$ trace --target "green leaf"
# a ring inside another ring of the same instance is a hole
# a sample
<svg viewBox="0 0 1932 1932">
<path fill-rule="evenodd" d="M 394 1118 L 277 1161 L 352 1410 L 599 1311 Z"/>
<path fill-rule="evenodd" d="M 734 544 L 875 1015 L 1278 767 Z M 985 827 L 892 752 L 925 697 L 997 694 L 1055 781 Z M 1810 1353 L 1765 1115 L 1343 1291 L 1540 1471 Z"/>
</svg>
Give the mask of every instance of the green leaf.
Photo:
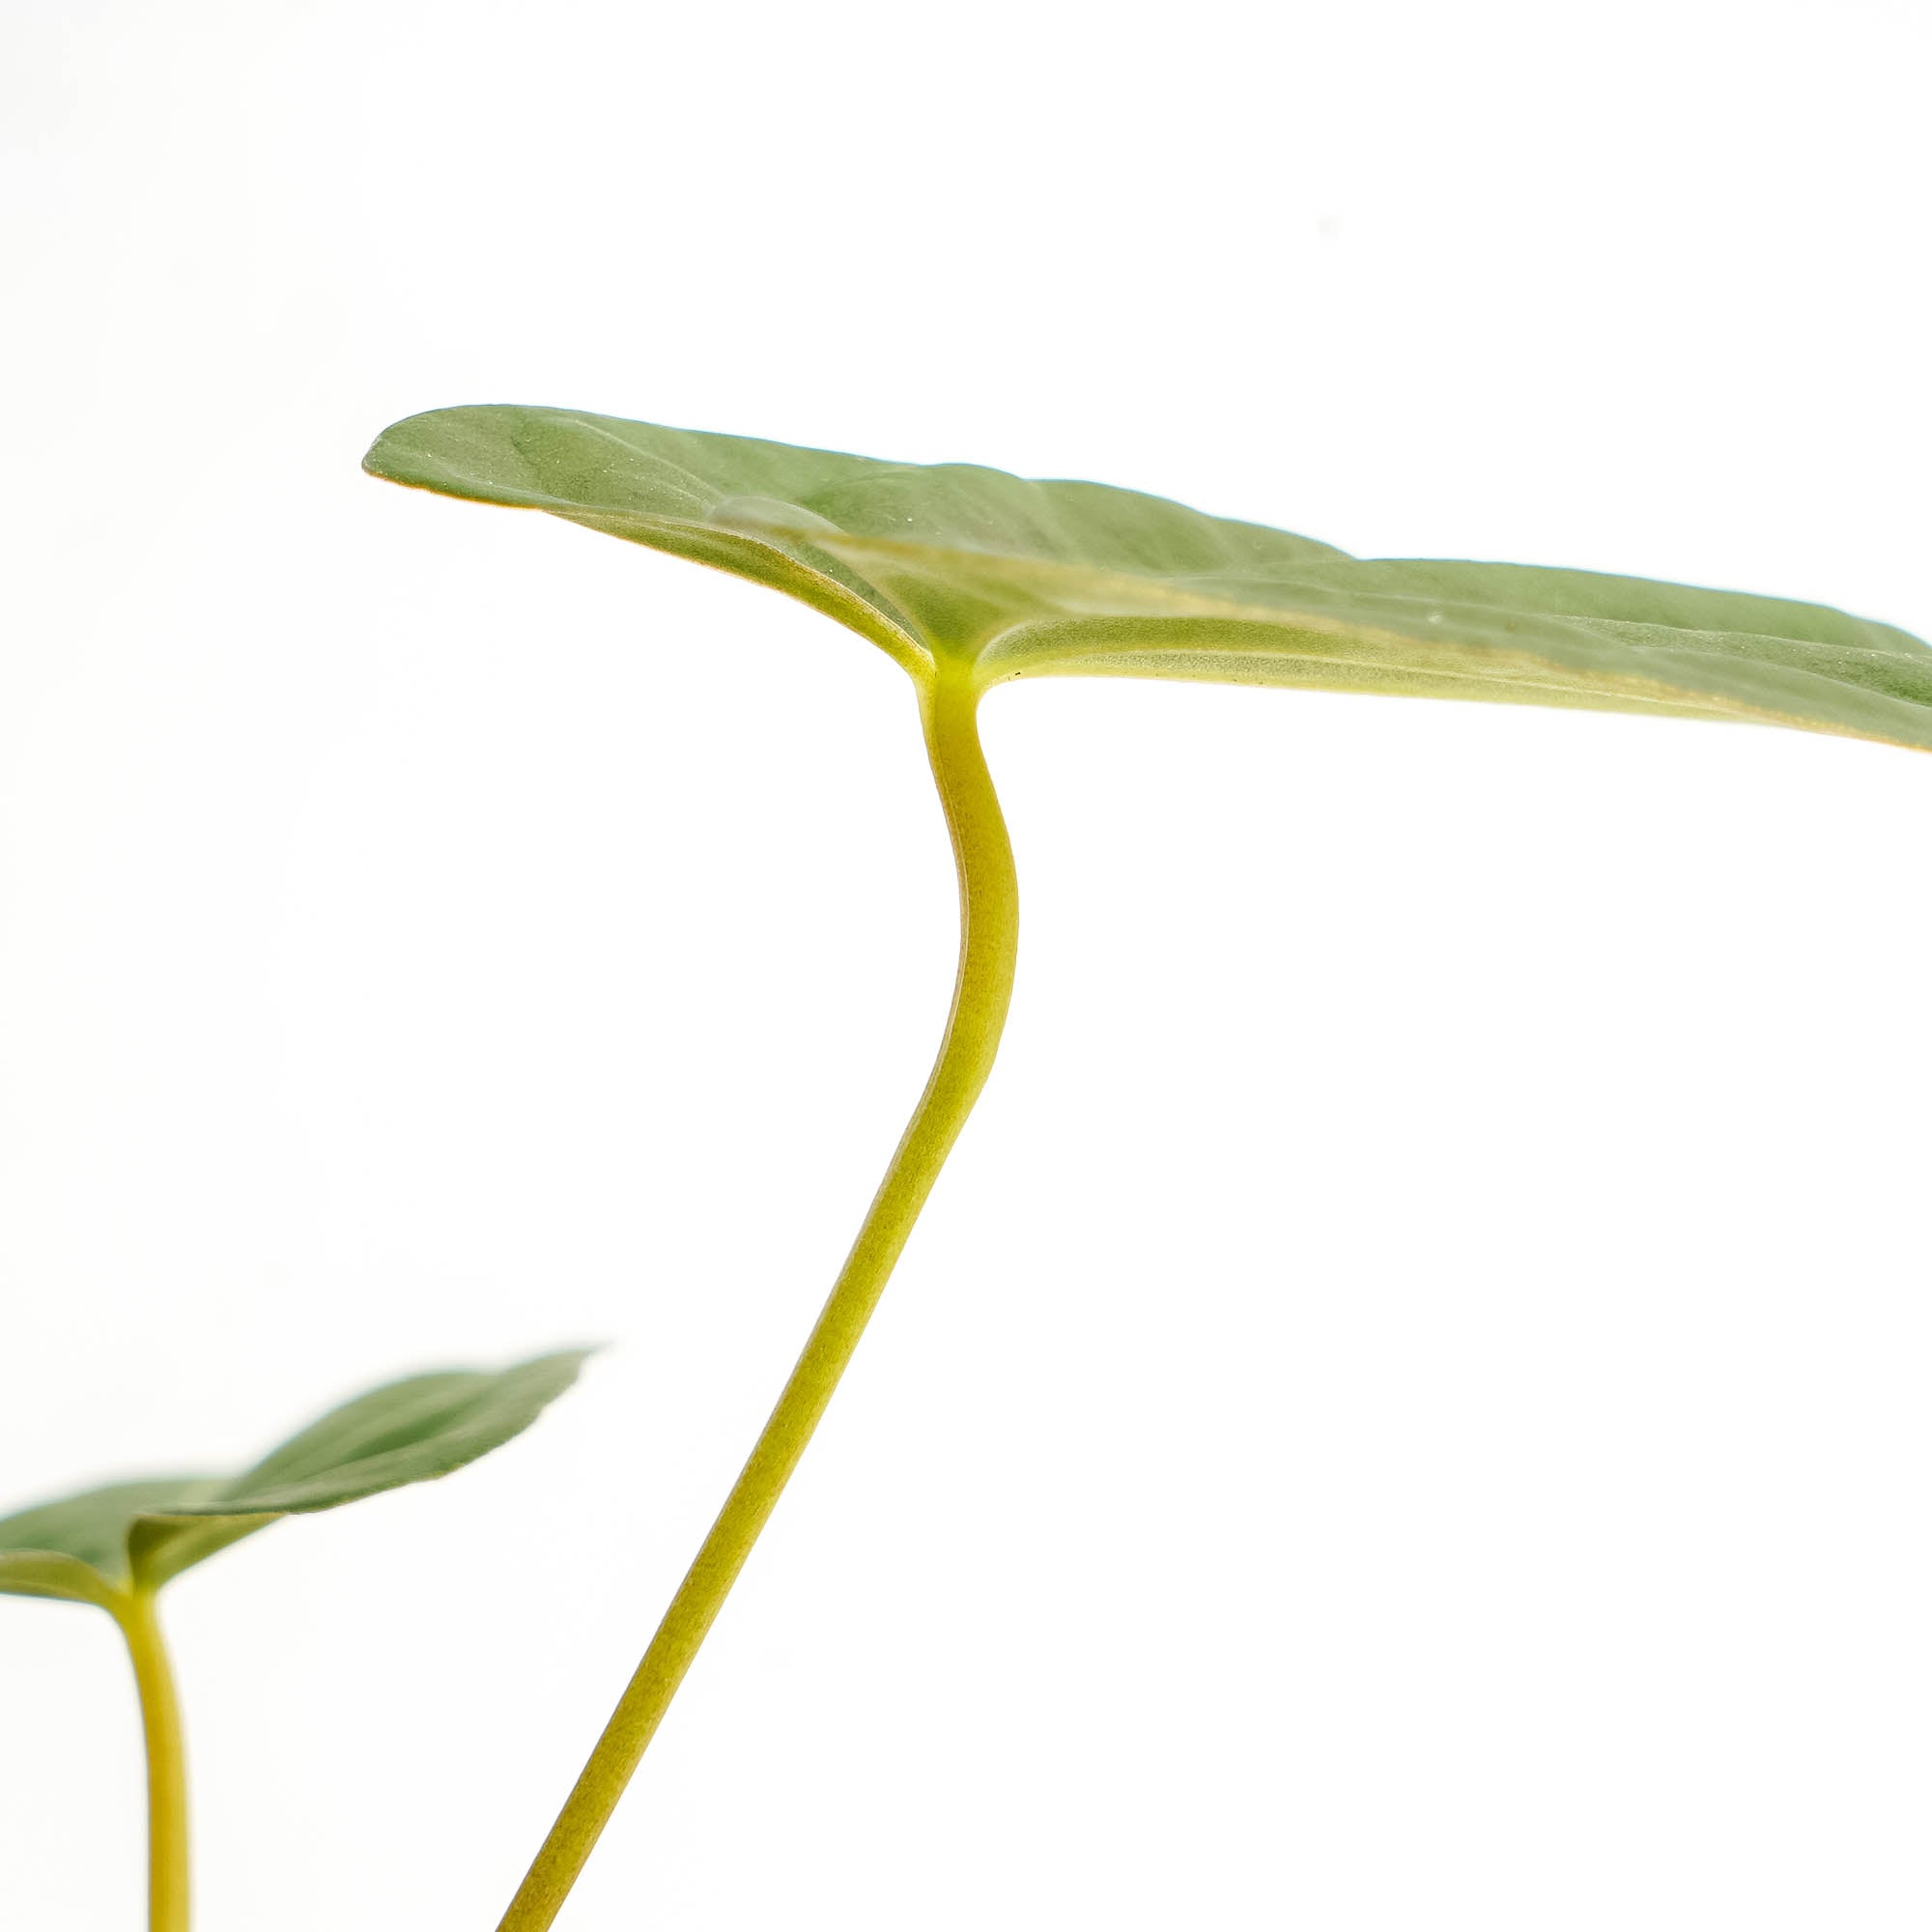
<svg viewBox="0 0 1932 1932">
<path fill-rule="evenodd" d="M 981 687 L 1027 674 L 1116 674 L 1187 678 L 1749 720 L 1932 749 L 1932 649 L 1907 633 L 1819 606 L 1583 572 L 1500 564 L 1355 559 L 1326 545 L 1259 526 L 1213 518 L 1161 498 L 1083 482 L 1033 482 L 972 465 L 912 466 L 550 409 L 481 405 L 418 414 L 384 431 L 364 461 L 374 475 L 460 497 L 534 509 L 770 584 L 839 619 L 922 677 L 941 659 L 970 663 Z"/>
<path fill-rule="evenodd" d="M 67 1598 L 113 1608 L 135 1588 L 154 1589 L 223 1548 L 286 1515 L 320 1511 L 403 1485 L 443 1476 L 514 1437 L 573 1382 L 588 1350 L 548 1354 L 497 1372 L 456 1371 L 416 1376 L 384 1385 L 331 1410 L 238 1476 L 163 1478 L 107 1486 L 0 1520 L 0 1593 Z"/>
</svg>

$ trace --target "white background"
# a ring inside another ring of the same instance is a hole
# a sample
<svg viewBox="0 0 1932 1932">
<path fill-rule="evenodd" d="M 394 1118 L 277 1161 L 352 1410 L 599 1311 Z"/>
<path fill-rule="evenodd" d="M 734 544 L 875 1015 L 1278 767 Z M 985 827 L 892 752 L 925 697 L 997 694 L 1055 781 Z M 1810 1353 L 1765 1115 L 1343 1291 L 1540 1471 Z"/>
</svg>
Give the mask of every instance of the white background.
<svg viewBox="0 0 1932 1932">
<path fill-rule="evenodd" d="M 384 423 L 441 403 L 543 402 L 886 455 L 1127 483 L 1375 554 L 1567 563 L 1822 599 L 1928 634 L 1927 20 L 1918 4 L 1073 6 L 0 3 L 0 1509 L 139 1468 L 238 1464 L 329 1400 L 403 1370 L 606 1337 L 614 1347 L 528 1438 L 450 1482 L 277 1529 L 184 1579 L 169 1600 L 192 1731 L 203 1932 L 488 1932 L 775 1394 L 925 1073 L 952 974 L 952 882 L 903 680 L 872 648 L 768 593 L 560 525 L 392 491 L 356 470 Z M 1932 1335 L 1925 1237 L 1932 762 L 1902 751 L 1741 727 L 1248 690 L 1079 682 L 1001 691 L 983 717 L 1027 895 L 1020 983 L 1004 1058 L 837 1406 L 561 1924 L 727 1928 L 1921 1928 L 1932 1915 Z M 0 1921 L 38 1932 L 134 1927 L 141 1909 L 139 1776 L 131 1693 L 108 1621 L 81 1607 L 0 1600 Z"/>
</svg>

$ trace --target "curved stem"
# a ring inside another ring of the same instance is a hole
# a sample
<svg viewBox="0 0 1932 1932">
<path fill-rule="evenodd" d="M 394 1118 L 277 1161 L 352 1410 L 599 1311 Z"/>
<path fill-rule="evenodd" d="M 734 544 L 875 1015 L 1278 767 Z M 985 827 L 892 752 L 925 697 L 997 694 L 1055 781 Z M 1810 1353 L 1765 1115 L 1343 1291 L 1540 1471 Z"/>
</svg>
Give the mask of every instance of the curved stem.
<svg viewBox="0 0 1932 1932">
<path fill-rule="evenodd" d="M 581 1871 L 802 1455 L 855 1349 L 933 1184 L 990 1071 L 1009 1004 L 1017 944 L 1017 889 L 1010 845 L 977 734 L 977 689 L 965 668 L 944 667 L 921 687 L 921 711 L 929 756 L 960 878 L 961 948 L 952 1004 L 936 1064 L 838 1279 L 780 1400 L 572 1792 L 499 1925 L 498 1932 L 546 1932 Z"/>
<path fill-rule="evenodd" d="M 185 1767 L 180 1713 L 170 1663 L 156 1615 L 154 1592 L 137 1587 L 123 1598 L 113 1612 L 126 1640 L 134 1669 L 144 1727 L 148 1792 L 150 1932 L 189 1932 L 188 1849 Z"/>
</svg>

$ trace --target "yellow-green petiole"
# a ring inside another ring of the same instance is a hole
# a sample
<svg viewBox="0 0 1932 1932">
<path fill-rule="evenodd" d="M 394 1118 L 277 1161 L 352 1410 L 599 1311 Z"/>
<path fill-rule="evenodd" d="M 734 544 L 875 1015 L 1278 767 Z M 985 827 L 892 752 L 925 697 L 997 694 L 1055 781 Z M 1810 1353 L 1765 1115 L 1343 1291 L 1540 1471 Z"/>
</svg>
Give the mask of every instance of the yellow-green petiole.
<svg viewBox="0 0 1932 1932">
<path fill-rule="evenodd" d="M 1009 839 L 979 740 L 976 714 L 980 689 L 970 666 L 941 657 L 936 668 L 916 672 L 926 749 L 952 844 L 959 884 L 960 948 L 953 998 L 937 1061 L 836 1283 L 780 1399 L 606 1728 L 502 1920 L 498 1932 L 542 1932 L 553 1924 L 796 1466 L 854 1352 L 913 1226 L 992 1067 L 1010 1000 L 1017 948 L 1017 886 Z"/>
</svg>

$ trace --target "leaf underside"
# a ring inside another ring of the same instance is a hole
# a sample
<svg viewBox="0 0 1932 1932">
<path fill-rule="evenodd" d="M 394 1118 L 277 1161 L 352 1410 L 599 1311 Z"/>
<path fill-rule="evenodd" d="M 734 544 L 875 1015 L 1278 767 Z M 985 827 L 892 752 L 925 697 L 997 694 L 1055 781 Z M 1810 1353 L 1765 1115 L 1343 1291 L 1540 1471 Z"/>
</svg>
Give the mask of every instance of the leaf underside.
<svg viewBox="0 0 1932 1932">
<path fill-rule="evenodd" d="M 1355 559 L 1322 543 L 1124 490 L 1082 482 L 1033 482 L 974 465 L 912 466 L 553 409 L 478 406 L 434 411 L 386 429 L 364 460 L 372 474 L 453 497 L 533 509 L 747 577 L 795 596 L 871 639 L 918 676 L 942 660 L 969 663 L 982 687 L 1026 674 L 1122 674 L 1752 720 L 1932 750 L 1932 648 L 1905 632 L 1816 605 L 1584 572 L 1473 562 Z"/>
<path fill-rule="evenodd" d="M 384 1385 L 331 1410 L 238 1476 L 160 1478 L 107 1486 L 0 1520 L 0 1593 L 66 1598 L 113 1607 L 134 1588 L 154 1589 L 224 1547 L 287 1515 L 320 1511 L 397 1487 L 445 1475 L 516 1436 L 574 1380 L 587 1350 L 568 1350 L 538 1357 L 500 1371 L 453 1371 L 416 1376 Z"/>
</svg>

